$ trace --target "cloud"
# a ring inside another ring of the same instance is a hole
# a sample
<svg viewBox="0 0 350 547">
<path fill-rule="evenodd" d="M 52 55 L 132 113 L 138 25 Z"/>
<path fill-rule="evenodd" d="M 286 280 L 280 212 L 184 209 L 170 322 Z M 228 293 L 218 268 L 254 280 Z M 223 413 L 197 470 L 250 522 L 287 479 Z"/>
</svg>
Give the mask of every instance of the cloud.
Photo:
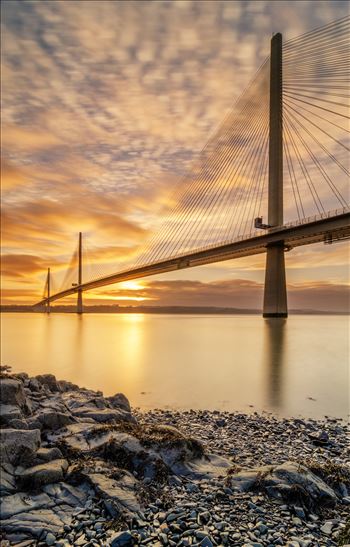
<svg viewBox="0 0 350 547">
<path fill-rule="evenodd" d="M 170 281 L 159 281 L 143 280 L 138 282 L 142 287 L 132 290 L 115 287 L 105 288 L 87 295 L 87 302 L 98 302 L 98 295 L 103 295 L 103 300 L 124 305 L 136 305 L 177 306 L 206 306 L 257 309 L 261 310 L 263 301 L 263 283 L 244 279 L 224 279 L 219 281 L 207 282 L 182 280 Z M 288 284 L 288 300 L 290 309 L 298 309 L 336 312 L 340 311 L 344 312 L 348 311 L 350 294 L 350 285 L 313 281 L 309 282 Z"/>
<path fill-rule="evenodd" d="M 348 10 L 342 2 L 254 2 L 249 1 L 225 2 L 120 2 L 98 1 L 43 2 L 4 1 L 2 70 L 3 166 L 4 253 L 41 257 L 43 266 L 50 262 L 62 273 L 76 244 L 76 232 L 83 231 L 93 250 L 97 265 L 118 269 L 133 261 L 152 232 L 160 229 L 160 217 L 178 204 L 185 216 L 198 192 L 186 200 L 181 192 L 190 186 L 191 176 L 185 175 L 198 159 L 200 152 L 268 53 L 270 34 L 280 29 L 288 38 L 342 16 Z M 237 193 L 230 193 L 229 177 L 222 173 L 208 176 L 204 194 L 196 210 L 198 216 L 207 214 L 208 231 L 203 238 L 195 218 L 187 235 L 178 231 L 175 243 L 202 246 L 208 238 L 233 237 L 235 227 L 248 231 L 255 215 L 253 206 L 246 227 L 240 223 L 244 215 L 242 205 L 234 206 L 249 194 L 249 166 L 237 185 Z M 291 187 L 286 184 L 286 219 L 294 218 L 296 214 Z M 33 269 L 30 280 L 39 293 L 44 274 Z M 261 260 L 256 257 L 246 271 L 259 271 Z M 219 214 L 219 205 L 227 208 L 229 221 Z M 206 205 L 217 199 L 217 205 L 208 215 Z M 300 253 L 295 260 L 302 266 L 304 256 Z M 308 197 L 307 212 L 315 207 Z M 178 180 L 184 181 L 177 186 L 177 194 L 171 194 Z M 265 192 L 261 214 L 266 210 Z"/>
</svg>

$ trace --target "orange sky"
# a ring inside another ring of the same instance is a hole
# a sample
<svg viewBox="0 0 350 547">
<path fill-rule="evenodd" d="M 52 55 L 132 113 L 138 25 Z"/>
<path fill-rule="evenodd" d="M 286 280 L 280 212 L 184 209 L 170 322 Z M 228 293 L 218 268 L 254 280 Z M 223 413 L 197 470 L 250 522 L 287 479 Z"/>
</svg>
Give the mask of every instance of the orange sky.
<svg viewBox="0 0 350 547">
<path fill-rule="evenodd" d="M 77 242 L 78 231 L 84 232 L 85 260 L 84 279 L 124 268 L 136 260 L 147 240 L 158 227 L 158 218 L 174 204 L 170 197 L 176 182 L 187 170 L 268 53 L 271 33 L 280 30 L 287 39 L 347 14 L 347 3 L 339 1 L 271 2 L 259 1 L 211 2 L 110 2 L 106 1 L 22 2 L 4 0 L 2 7 L 2 206 L 3 210 L 2 239 L 2 303 L 33 303 L 41 298 L 47 269 L 52 268 L 54 286 L 59 289 Z M 84 296 L 86 302 L 165 305 L 224 305 L 254 308 L 260 307 L 264 274 L 264 256 L 257 256 L 155 277 L 127 286 L 113 286 Z M 345 242 L 331 246 L 317 245 L 295 250 L 286 255 L 290 307 L 337 310 L 346 309 L 348 300 L 348 250 Z M 285 205 L 287 217 L 294 218 L 288 198 Z"/>
</svg>

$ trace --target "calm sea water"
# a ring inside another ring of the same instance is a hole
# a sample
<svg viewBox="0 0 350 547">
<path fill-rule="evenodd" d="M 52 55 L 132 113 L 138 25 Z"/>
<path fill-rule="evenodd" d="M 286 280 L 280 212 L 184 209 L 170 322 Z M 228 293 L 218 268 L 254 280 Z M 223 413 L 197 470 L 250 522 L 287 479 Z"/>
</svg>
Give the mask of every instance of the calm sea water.
<svg viewBox="0 0 350 547">
<path fill-rule="evenodd" d="M 322 417 L 326 415 L 346 418 L 349 414 L 349 318 L 342 316 L 292 316 L 286 320 L 264 320 L 258 316 L 247 316 L 107 314 L 88 314 L 81 316 L 73 314 L 4 314 L 2 318 L 2 364 L 11 364 L 15 372 L 25 371 L 30 374 L 53 373 L 59 379 L 66 379 L 85 387 L 102 390 L 107 396 L 119 391 L 126 394 L 132 405 L 144 408 L 211 409 L 236 410 L 248 412 L 266 410 L 280 415 L 291 416 Z"/>
</svg>

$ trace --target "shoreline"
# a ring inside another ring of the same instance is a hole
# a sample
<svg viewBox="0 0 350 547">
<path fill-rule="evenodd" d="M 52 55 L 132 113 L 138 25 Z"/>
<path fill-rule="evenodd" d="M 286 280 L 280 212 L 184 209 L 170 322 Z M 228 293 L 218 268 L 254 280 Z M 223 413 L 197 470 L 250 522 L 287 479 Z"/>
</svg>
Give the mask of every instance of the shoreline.
<svg viewBox="0 0 350 547">
<path fill-rule="evenodd" d="M 127 398 L 122 394 L 106 397 L 100 392 L 82 388 L 48 374 L 30 378 L 25 374 L 13 374 L 3 366 L 1 377 L 1 449 L 3 469 L 1 476 L 2 545 L 54 545 L 58 547 L 110 545 L 199 546 L 271 547 L 275 545 L 290 547 L 329 547 L 349 543 L 346 530 L 350 504 L 350 427 L 340 418 L 311 419 L 277 417 L 270 413 L 251 413 L 199 410 L 180 411 L 167 409 L 149 410 L 131 409 Z"/>
</svg>

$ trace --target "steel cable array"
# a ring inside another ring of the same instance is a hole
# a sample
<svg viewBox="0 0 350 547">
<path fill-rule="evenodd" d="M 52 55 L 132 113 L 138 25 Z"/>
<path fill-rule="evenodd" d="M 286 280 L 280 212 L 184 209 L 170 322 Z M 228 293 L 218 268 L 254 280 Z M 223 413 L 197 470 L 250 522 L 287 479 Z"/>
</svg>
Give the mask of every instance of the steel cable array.
<svg viewBox="0 0 350 547">
<path fill-rule="evenodd" d="M 223 122 L 201 151 L 190 170 L 179 181 L 170 200 L 175 205 L 159 223 L 160 227 L 131 267 L 155 263 L 171 258 L 180 257 L 203 247 L 216 246 L 245 237 L 254 230 L 254 218 L 267 215 L 267 196 L 269 141 L 269 82 L 270 60 L 266 59 Z M 349 207 L 349 88 L 350 18 L 346 17 L 340 20 L 306 33 L 283 44 L 283 116 L 284 212 L 286 220 L 302 220 L 311 215 L 324 214 L 331 209 Z M 76 250 L 63 282 L 62 289 L 67 288 L 76 280 L 77 256 Z M 105 277 L 104 267 L 96 264 L 91 271 L 94 280 Z"/>
</svg>

